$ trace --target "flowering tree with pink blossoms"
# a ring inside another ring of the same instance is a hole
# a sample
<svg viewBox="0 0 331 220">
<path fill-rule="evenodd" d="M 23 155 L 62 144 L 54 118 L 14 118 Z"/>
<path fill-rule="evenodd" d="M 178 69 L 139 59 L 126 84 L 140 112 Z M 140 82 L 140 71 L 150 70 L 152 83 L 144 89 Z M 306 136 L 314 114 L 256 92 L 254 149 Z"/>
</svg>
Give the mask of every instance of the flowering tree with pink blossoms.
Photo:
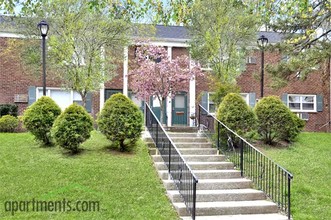
<svg viewBox="0 0 331 220">
<path fill-rule="evenodd" d="M 130 87 L 137 98 L 148 101 L 151 96 L 153 96 L 157 98 L 160 104 L 161 115 L 160 118 L 161 123 L 163 123 L 164 100 L 169 96 L 174 97 L 177 92 L 183 91 L 187 92 L 189 87 L 189 81 L 197 75 L 201 75 L 202 73 L 200 66 L 191 64 L 188 56 L 184 55 L 171 60 L 168 56 L 167 50 L 164 47 L 151 45 L 142 45 L 137 48 L 135 61 L 136 67 L 129 73 L 130 77 Z"/>
</svg>

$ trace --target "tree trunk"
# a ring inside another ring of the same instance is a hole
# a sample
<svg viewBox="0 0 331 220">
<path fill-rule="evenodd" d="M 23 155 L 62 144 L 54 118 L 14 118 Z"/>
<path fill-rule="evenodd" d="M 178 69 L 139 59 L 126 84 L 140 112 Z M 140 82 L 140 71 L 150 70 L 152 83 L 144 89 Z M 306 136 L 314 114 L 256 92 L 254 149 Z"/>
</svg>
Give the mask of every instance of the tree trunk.
<svg viewBox="0 0 331 220">
<path fill-rule="evenodd" d="M 164 100 L 166 99 L 162 98 L 160 104 L 160 123 L 163 125 L 167 123 L 164 123 Z"/>
<path fill-rule="evenodd" d="M 82 105 L 86 110 L 86 98 L 87 94 L 85 91 L 84 93 L 80 93 L 82 100 Z"/>
<path fill-rule="evenodd" d="M 123 152 L 125 151 L 124 139 L 119 141 L 120 143 L 120 151 Z"/>
</svg>

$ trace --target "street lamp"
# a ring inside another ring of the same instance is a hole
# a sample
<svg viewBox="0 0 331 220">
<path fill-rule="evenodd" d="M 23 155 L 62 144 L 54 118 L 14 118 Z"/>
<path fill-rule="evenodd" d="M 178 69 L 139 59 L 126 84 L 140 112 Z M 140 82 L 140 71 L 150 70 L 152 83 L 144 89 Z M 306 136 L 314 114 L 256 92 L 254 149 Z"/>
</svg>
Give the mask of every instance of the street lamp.
<svg viewBox="0 0 331 220">
<path fill-rule="evenodd" d="M 42 38 L 42 50 L 43 68 L 43 96 L 46 96 L 46 38 L 49 28 L 49 26 L 47 22 L 43 20 L 38 24 L 38 27 L 40 31 Z"/>
<path fill-rule="evenodd" d="M 260 85 L 261 93 L 260 97 L 263 98 L 264 82 L 264 50 L 268 43 L 268 38 L 267 38 L 263 35 L 259 38 L 258 38 L 257 42 L 259 46 L 261 49 L 261 80 Z"/>
</svg>

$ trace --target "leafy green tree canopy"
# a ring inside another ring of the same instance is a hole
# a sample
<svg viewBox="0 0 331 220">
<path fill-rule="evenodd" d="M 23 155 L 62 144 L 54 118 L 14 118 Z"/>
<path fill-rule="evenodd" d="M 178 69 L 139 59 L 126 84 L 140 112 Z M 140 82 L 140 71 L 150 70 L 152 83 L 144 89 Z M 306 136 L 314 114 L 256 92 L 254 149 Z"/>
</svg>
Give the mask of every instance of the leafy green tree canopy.
<svg viewBox="0 0 331 220">
<path fill-rule="evenodd" d="M 242 2 L 234 0 L 214 0 L 206 1 L 198 0 L 194 2 L 189 19 L 189 30 L 192 37 L 191 48 L 192 58 L 201 62 L 202 66 L 210 66 L 214 74 L 217 75 L 221 82 L 233 82 L 236 77 L 243 71 L 245 54 L 247 50 L 247 46 L 256 40 L 256 33 L 258 22 L 257 16 L 251 13 L 250 8 L 245 6 Z"/>
<path fill-rule="evenodd" d="M 331 4 L 329 0 L 318 0 L 314 1 L 306 0 L 302 1 L 272 0 L 268 0 L 263 4 L 256 4 L 256 11 L 261 14 L 265 23 L 265 27 L 273 31 L 280 32 L 283 34 L 284 41 L 273 46 L 273 48 L 281 52 L 284 57 L 285 55 L 288 59 L 275 66 L 268 67 L 268 70 L 275 76 L 284 79 L 289 79 L 292 74 L 297 74 L 304 79 L 305 79 L 307 75 L 320 67 L 322 63 L 326 61 L 330 58 L 331 52 L 330 32 L 331 32 L 330 20 L 331 16 Z"/>
</svg>

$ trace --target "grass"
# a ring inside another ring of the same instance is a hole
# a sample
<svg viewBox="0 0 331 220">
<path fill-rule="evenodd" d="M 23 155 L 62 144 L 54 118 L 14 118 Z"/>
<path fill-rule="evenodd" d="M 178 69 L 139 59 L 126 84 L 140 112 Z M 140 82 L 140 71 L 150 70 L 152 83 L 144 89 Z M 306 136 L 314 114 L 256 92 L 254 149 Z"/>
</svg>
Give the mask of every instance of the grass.
<svg viewBox="0 0 331 220">
<path fill-rule="evenodd" d="M 126 154 L 116 153 L 107 149 L 108 142 L 99 132 L 93 132 L 92 138 L 83 144 L 84 151 L 77 155 L 71 156 L 58 147 L 42 148 L 33 140 L 33 136 L 27 133 L 11 134 L 0 133 L 0 209 L 0 219 L 98 219 L 177 219 L 179 218 L 165 194 L 165 190 L 162 185 L 153 166 L 152 161 L 148 154 L 147 148 L 143 142 L 139 141 L 137 150 L 135 154 Z M 14 213 L 8 212 L 10 203 L 5 201 L 30 201 L 34 199 L 47 202 L 69 200 L 73 203 L 77 201 L 99 201 L 100 211 L 80 212 L 76 211 L 64 212 L 47 211 L 41 212 L 33 212 L 30 204 L 28 212 L 23 210 L 28 208 L 21 205 L 22 210 Z"/>
<path fill-rule="evenodd" d="M 294 220 L 325 220 L 330 219 L 331 213 L 331 134 L 327 133 L 303 133 L 299 135 L 298 141 L 294 144 L 287 148 L 273 148 L 267 147 L 263 148 L 264 152 L 282 166 L 289 170 L 294 176 L 292 187 L 292 212 Z"/>
</svg>

